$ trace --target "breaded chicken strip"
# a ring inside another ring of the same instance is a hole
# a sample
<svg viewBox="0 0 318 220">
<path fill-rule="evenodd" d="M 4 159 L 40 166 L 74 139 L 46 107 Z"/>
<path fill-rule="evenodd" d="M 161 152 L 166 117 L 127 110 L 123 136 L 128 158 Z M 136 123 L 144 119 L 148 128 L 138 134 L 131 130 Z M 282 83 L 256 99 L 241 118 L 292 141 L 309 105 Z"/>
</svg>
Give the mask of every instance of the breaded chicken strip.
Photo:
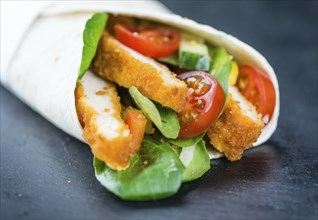
<svg viewBox="0 0 318 220">
<path fill-rule="evenodd" d="M 186 84 L 182 81 L 176 78 L 174 74 L 165 66 L 157 62 L 153 59 L 146 57 L 122 44 L 106 32 L 104 32 L 100 41 L 97 52 L 92 65 L 93 71 L 106 79 L 114 82 L 121 86 L 128 88 L 132 86 L 137 87 L 140 92 L 147 97 L 163 105 L 171 108 L 177 112 L 180 112 L 183 108 L 186 102 L 187 88 Z"/>
<path fill-rule="evenodd" d="M 229 95 L 225 106 L 224 111 L 220 117 L 211 127 L 207 132 L 207 134 L 211 141 L 211 144 L 219 151 L 224 153 L 227 158 L 231 161 L 235 161 L 241 159 L 243 153 L 246 149 L 250 148 L 257 139 L 261 133 L 264 125 L 260 117 L 257 113 L 255 107 L 244 98 L 239 92 L 236 87 L 230 87 L 230 95 Z"/>
<path fill-rule="evenodd" d="M 137 149 L 131 149 L 130 145 L 131 137 L 130 131 L 128 127 L 121 118 L 121 110 L 120 99 L 117 93 L 115 86 L 111 83 L 105 81 L 96 76 L 92 72 L 87 72 L 80 82 L 78 82 L 75 92 L 77 114 L 84 129 L 83 137 L 90 146 L 94 156 L 103 161 L 110 167 L 113 169 L 120 170 L 127 168 L 130 163 L 130 159 Z"/>
</svg>

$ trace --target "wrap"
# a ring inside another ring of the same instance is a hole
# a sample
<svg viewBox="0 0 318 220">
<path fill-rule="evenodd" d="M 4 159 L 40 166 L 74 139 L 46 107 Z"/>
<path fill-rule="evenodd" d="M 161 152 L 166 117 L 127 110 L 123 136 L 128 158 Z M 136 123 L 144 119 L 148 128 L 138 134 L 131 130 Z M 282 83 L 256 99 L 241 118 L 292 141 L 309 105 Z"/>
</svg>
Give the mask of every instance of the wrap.
<svg viewBox="0 0 318 220">
<path fill-rule="evenodd" d="M 208 43 L 217 47 L 223 47 L 236 58 L 239 64 L 251 64 L 267 73 L 274 86 L 276 94 L 276 105 L 271 119 L 264 129 L 254 146 L 258 146 L 270 138 L 277 126 L 280 104 L 278 83 L 274 70 L 263 56 L 250 46 L 232 36 L 206 25 L 199 24 L 189 19 L 173 14 L 160 3 L 153 1 L 104 1 L 102 2 L 56 2 L 52 4 L 45 3 L 3 2 L 1 9 L 1 26 L 4 27 L 1 34 L 1 83 L 39 114 L 70 135 L 84 142 L 82 136 L 83 130 L 79 122 L 76 110 L 74 92 L 78 76 L 81 60 L 83 44 L 82 37 L 86 22 L 95 12 L 105 12 L 130 16 L 159 22 L 179 28 L 203 37 Z M 20 23 L 11 23 L 16 15 L 21 15 Z M 219 157 L 223 154 L 210 154 L 210 159 Z"/>
</svg>

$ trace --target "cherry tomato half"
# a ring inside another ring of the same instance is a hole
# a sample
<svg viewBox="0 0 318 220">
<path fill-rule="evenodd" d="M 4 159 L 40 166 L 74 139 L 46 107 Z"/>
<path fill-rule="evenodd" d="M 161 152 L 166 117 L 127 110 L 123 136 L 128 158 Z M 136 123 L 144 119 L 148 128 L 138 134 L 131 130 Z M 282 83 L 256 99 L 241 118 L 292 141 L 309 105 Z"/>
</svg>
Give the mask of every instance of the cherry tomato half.
<svg viewBox="0 0 318 220">
<path fill-rule="evenodd" d="M 132 27 L 126 27 L 120 24 L 116 24 L 114 28 L 115 32 L 116 39 L 125 45 L 148 57 L 156 58 L 168 56 L 172 54 L 179 48 L 180 40 L 180 35 L 178 31 L 169 28 L 157 26 L 143 25 L 136 26 Z"/>
<path fill-rule="evenodd" d="M 263 121 L 266 123 L 269 121 L 273 113 L 275 105 L 275 92 L 274 87 L 271 81 L 265 73 L 258 69 L 249 65 L 242 65 L 239 69 L 239 77 L 237 82 L 237 86 L 244 96 L 251 102 L 255 105 L 258 112 L 262 114 Z"/>
<path fill-rule="evenodd" d="M 188 100 L 186 105 L 182 112 L 178 115 L 181 128 L 180 127 L 179 138 L 182 139 L 191 138 L 196 136 L 202 133 L 207 130 L 218 117 L 223 107 L 225 100 L 225 96 L 223 90 L 217 80 L 211 75 L 207 73 L 199 71 L 191 71 L 177 76 L 181 79 L 188 85 Z"/>
</svg>

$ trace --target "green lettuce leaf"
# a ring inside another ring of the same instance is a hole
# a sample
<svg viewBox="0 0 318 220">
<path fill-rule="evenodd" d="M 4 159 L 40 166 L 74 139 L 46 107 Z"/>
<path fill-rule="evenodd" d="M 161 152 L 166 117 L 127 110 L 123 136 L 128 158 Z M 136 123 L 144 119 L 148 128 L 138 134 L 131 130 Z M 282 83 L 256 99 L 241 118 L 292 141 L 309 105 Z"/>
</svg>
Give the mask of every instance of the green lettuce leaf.
<svg viewBox="0 0 318 220">
<path fill-rule="evenodd" d="M 210 160 L 205 144 L 206 143 L 202 140 L 198 141 L 195 145 L 187 147 L 183 147 L 181 152 L 179 156 L 180 159 L 186 168 L 183 174 L 183 182 L 187 182 L 192 181 L 199 178 L 210 169 Z"/>
<path fill-rule="evenodd" d="M 202 139 L 205 134 L 205 132 L 195 137 L 187 139 L 180 140 L 176 139 L 168 139 L 168 142 L 179 147 L 189 147 L 194 145 L 200 141 L 201 139 L 202 141 Z"/>
<path fill-rule="evenodd" d="M 224 48 L 219 48 L 214 52 L 214 56 L 213 61 L 211 67 L 210 73 L 217 79 L 221 86 L 225 94 L 225 98 L 227 98 L 228 92 L 228 79 L 231 71 L 232 63 L 232 57 L 228 54 Z"/>
<path fill-rule="evenodd" d="M 105 28 L 107 22 L 108 16 L 108 14 L 104 13 L 95 13 L 86 23 L 85 28 L 83 34 L 83 43 L 84 43 L 82 51 L 82 56 L 79 74 L 78 76 L 78 80 L 80 80 L 84 75 L 88 69 L 96 53 L 97 47 L 103 31 Z"/>
<path fill-rule="evenodd" d="M 156 106 L 159 112 L 161 119 L 161 128 L 158 128 L 165 137 L 170 138 L 177 138 L 178 134 L 179 134 L 180 126 L 179 121 L 176 114 L 172 109 L 165 107 L 164 107 L 157 103 Z"/>
<path fill-rule="evenodd" d="M 94 158 L 95 175 L 99 182 L 109 190 L 124 200 L 143 201 L 160 199 L 168 197 L 176 193 L 180 187 L 182 182 L 182 176 L 184 171 L 184 167 L 175 151 L 171 148 L 169 144 L 158 141 L 153 139 L 149 136 L 145 136 L 139 154 L 133 157 L 129 168 L 123 171 L 116 171 L 108 168 L 106 164 L 98 159 Z"/>
<path fill-rule="evenodd" d="M 141 94 L 136 87 L 132 86 L 133 87 L 129 88 L 129 92 L 137 106 L 144 114 L 148 119 L 152 121 L 162 134 L 164 136 L 167 138 L 176 139 L 179 133 L 180 127 L 180 125 L 176 114 L 172 109 L 165 107 L 164 107 L 159 104 L 155 103 L 146 97 Z"/>
</svg>

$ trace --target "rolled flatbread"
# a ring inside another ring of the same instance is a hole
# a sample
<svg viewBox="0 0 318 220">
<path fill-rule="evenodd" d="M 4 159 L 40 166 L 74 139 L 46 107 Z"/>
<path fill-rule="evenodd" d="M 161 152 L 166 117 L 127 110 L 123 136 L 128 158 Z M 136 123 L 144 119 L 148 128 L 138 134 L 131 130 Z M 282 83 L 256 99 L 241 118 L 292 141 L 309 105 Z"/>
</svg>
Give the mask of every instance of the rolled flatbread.
<svg viewBox="0 0 318 220">
<path fill-rule="evenodd" d="M 50 5 L 41 3 L 41 5 L 35 3 L 31 4 L 11 2 L 3 2 L 1 9 L 1 26 L 4 27 L 1 36 L 3 40 L 1 45 L 8 45 L 1 48 L 1 83 L 37 112 L 55 125 L 70 135 L 82 141 L 83 129 L 78 119 L 75 103 L 75 91 L 82 55 L 83 42 L 82 37 L 86 22 L 95 12 L 105 12 L 136 17 L 162 23 L 202 36 L 208 43 L 217 47 L 224 47 L 241 64 L 251 64 L 267 73 L 274 86 L 276 94 L 276 105 L 271 119 L 264 129 L 254 146 L 258 146 L 268 140 L 275 130 L 277 126 L 280 104 L 278 83 L 274 70 L 263 56 L 250 46 L 232 36 L 206 25 L 199 24 L 192 20 L 173 14 L 160 3 L 153 1 L 104 1 L 102 2 L 56 2 Z M 11 23 L 16 14 L 25 15 L 25 19 L 19 22 Z M 218 158 L 223 154 L 210 154 L 210 158 Z"/>
</svg>

